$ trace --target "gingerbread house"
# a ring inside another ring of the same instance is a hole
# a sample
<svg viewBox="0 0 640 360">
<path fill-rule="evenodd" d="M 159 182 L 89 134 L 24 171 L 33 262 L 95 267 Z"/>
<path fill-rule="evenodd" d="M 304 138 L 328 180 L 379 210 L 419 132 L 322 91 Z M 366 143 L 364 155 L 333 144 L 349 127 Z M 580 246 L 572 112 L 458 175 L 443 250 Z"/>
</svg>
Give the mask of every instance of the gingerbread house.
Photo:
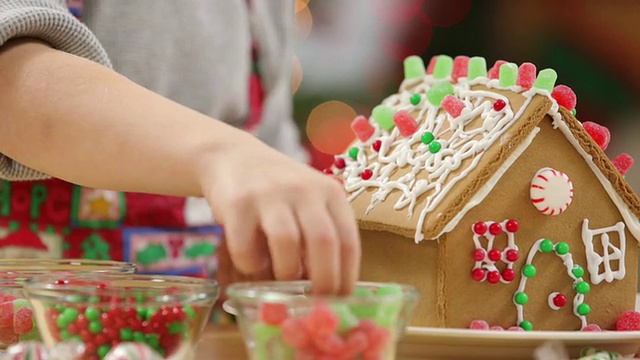
<svg viewBox="0 0 640 360">
<path fill-rule="evenodd" d="M 551 68 L 538 71 L 533 63 L 518 65 L 500 60 L 488 70 L 484 58 L 435 56 L 427 68 L 418 56 L 405 59 L 405 78 L 398 93 L 386 98 L 368 117 L 358 116 L 351 125 L 358 138 L 344 154 L 337 156 L 333 167 L 327 171 L 341 178 L 359 222 L 363 246 L 362 280 L 411 283 L 421 290 L 421 299 L 411 324 L 418 326 L 467 328 L 473 320 L 483 320 L 492 325 L 504 327 L 519 326 L 527 330 L 578 330 L 592 323 L 611 330 L 622 313 L 636 307 L 638 244 L 640 237 L 640 200 L 622 176 L 633 161 L 626 153 L 611 160 L 604 153 L 609 137 L 608 129 L 589 122 L 582 123 L 575 118 L 576 95 L 565 85 L 556 86 L 557 74 Z"/>
</svg>

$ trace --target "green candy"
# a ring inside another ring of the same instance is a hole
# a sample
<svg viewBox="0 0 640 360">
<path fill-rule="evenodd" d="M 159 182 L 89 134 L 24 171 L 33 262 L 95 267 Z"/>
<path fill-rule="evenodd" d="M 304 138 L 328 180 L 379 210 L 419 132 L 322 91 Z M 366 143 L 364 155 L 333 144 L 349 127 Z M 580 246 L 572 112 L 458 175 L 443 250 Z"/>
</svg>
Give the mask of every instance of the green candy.
<svg viewBox="0 0 640 360">
<path fill-rule="evenodd" d="M 134 342 L 145 342 L 145 335 L 143 332 L 139 331 L 135 331 L 133 334 L 133 338 Z"/>
<path fill-rule="evenodd" d="M 79 311 L 77 309 L 73 308 L 65 308 L 62 312 L 58 317 L 56 321 L 57 325 L 61 328 L 65 328 L 71 323 L 76 320 L 77 316 L 79 315 Z"/>
<path fill-rule="evenodd" d="M 68 330 L 64 329 L 60 331 L 60 336 L 61 340 L 65 341 L 71 339 L 72 335 L 70 334 Z"/>
<path fill-rule="evenodd" d="M 382 326 L 391 327 L 397 323 L 399 315 L 402 309 L 402 300 L 389 300 L 391 301 L 383 302 L 378 305 L 378 311 L 376 315 L 376 323 Z M 403 290 L 401 286 L 397 284 L 387 284 L 378 288 L 376 292 L 376 296 L 388 296 L 401 295 L 403 294 Z"/>
<path fill-rule="evenodd" d="M 359 152 L 359 148 L 357 147 L 351 147 L 349 150 L 349 155 L 353 160 L 357 159 L 357 156 Z"/>
<path fill-rule="evenodd" d="M 524 320 L 518 325 L 526 331 L 531 331 L 533 328 L 533 326 L 531 322 L 527 320 Z"/>
<path fill-rule="evenodd" d="M 187 324 L 184 322 L 173 322 L 168 324 L 168 332 L 171 334 L 176 334 L 185 332 L 187 329 Z"/>
<path fill-rule="evenodd" d="M 578 314 L 584 316 L 589 314 L 591 310 L 589 305 L 586 303 L 582 303 L 577 306 L 577 310 L 576 308 Z"/>
<path fill-rule="evenodd" d="M 478 77 L 487 77 L 487 67 L 485 58 L 481 57 L 470 57 L 468 65 L 468 77 L 467 75 L 468 80 L 473 80 Z"/>
<path fill-rule="evenodd" d="M 518 72 L 518 66 L 513 63 L 506 63 L 501 66 L 499 70 L 499 83 L 501 87 L 507 87 L 515 85 L 517 80 Z"/>
<path fill-rule="evenodd" d="M 427 131 L 426 133 L 425 131 L 421 137 L 422 144 L 423 143 L 427 145 L 433 141 L 434 139 L 435 138 L 433 133 Z"/>
<path fill-rule="evenodd" d="M 421 95 L 417 93 L 415 93 L 411 95 L 410 100 L 411 104 L 415 106 L 419 104 L 421 100 Z"/>
<path fill-rule="evenodd" d="M 541 243 L 540 241 L 539 248 L 541 252 L 547 253 L 552 251 L 554 246 L 552 241 L 548 239 L 544 239 Z"/>
<path fill-rule="evenodd" d="M 395 112 L 386 105 L 381 104 L 373 108 L 372 112 L 372 116 L 381 128 L 385 130 L 391 130 L 395 125 L 393 119 Z"/>
<path fill-rule="evenodd" d="M 540 71 L 533 85 L 533 87 L 551 92 L 552 92 L 556 82 L 557 78 L 557 74 L 555 70 L 551 69 L 545 69 Z"/>
<path fill-rule="evenodd" d="M 434 154 L 440 151 L 442 146 L 439 141 L 432 141 L 429 145 L 429 151 Z"/>
<path fill-rule="evenodd" d="M 109 352 L 111 348 L 109 345 L 102 345 L 98 347 L 97 352 L 98 355 L 101 359 L 105 357 Z"/>
<path fill-rule="evenodd" d="M 354 327 L 358 324 L 359 319 L 353 314 L 348 305 L 342 304 L 333 304 L 331 307 L 333 311 L 338 317 L 339 321 L 339 325 L 338 330 L 341 332 L 346 331 Z"/>
<path fill-rule="evenodd" d="M 353 315 L 354 315 L 359 319 L 371 319 L 375 317 L 378 310 L 377 305 L 372 303 L 368 303 L 364 300 L 365 304 L 352 304 L 348 307 Z M 374 296 L 374 292 L 370 289 L 365 287 L 356 287 L 354 291 L 354 297 L 368 299 L 366 298 L 371 298 Z"/>
<path fill-rule="evenodd" d="M 90 321 L 94 321 L 99 319 L 100 317 L 100 311 L 97 309 L 93 307 L 88 307 L 85 311 L 84 313 L 86 318 Z"/>
<path fill-rule="evenodd" d="M 450 95 L 454 94 L 454 90 L 452 84 L 446 81 L 444 81 L 437 83 L 433 84 L 426 94 L 428 100 L 432 104 L 439 107 L 443 99 L 446 95 Z"/>
<path fill-rule="evenodd" d="M 519 305 L 523 305 L 527 303 L 528 301 L 528 296 L 526 293 L 522 292 L 517 292 L 514 297 L 514 299 L 515 303 Z"/>
<path fill-rule="evenodd" d="M 145 342 L 152 347 L 156 348 L 159 347 L 160 343 L 159 336 L 156 334 L 146 334 L 145 337 Z"/>
<path fill-rule="evenodd" d="M 120 336 L 123 341 L 129 341 L 133 340 L 133 337 L 134 333 L 132 329 L 127 327 L 120 330 Z"/>
<path fill-rule="evenodd" d="M 255 354 L 257 355 L 257 359 L 261 360 L 265 360 L 275 358 L 271 356 L 269 346 L 270 341 L 275 338 L 279 338 L 281 334 L 280 328 L 275 326 L 271 326 L 263 323 L 258 323 L 253 326 L 252 332 L 253 334 L 253 339 L 255 342 Z"/>
<path fill-rule="evenodd" d="M 525 277 L 530 278 L 536 275 L 536 269 L 534 265 L 530 264 L 526 264 L 522 269 L 522 273 Z"/>
<path fill-rule="evenodd" d="M 402 295 L 403 291 L 401 286 L 397 284 L 387 284 L 381 286 L 377 289 L 376 294 L 377 296 L 398 295 Z"/>
<path fill-rule="evenodd" d="M 406 58 L 403 63 L 404 67 L 404 71 L 405 79 L 413 79 L 421 77 L 426 75 L 425 65 L 421 57 L 413 55 Z"/>
<path fill-rule="evenodd" d="M 580 278 L 584 275 L 584 269 L 582 266 L 575 264 L 572 270 L 572 273 L 575 277 Z"/>
<path fill-rule="evenodd" d="M 589 292 L 590 290 L 590 285 L 585 281 L 579 281 L 575 286 L 576 291 L 581 294 L 585 294 Z"/>
<path fill-rule="evenodd" d="M 100 321 L 94 320 L 95 321 L 90 321 L 88 327 L 90 332 L 94 334 L 100 333 L 103 329 L 102 325 Z"/>
<path fill-rule="evenodd" d="M 373 291 L 367 287 L 359 286 L 354 289 L 353 297 L 357 297 L 362 298 L 373 297 L 374 295 Z"/>
<path fill-rule="evenodd" d="M 196 313 L 192 306 L 184 306 L 183 309 L 187 316 L 187 319 L 192 320 L 196 317 Z"/>
<path fill-rule="evenodd" d="M 556 245 L 555 250 L 557 254 L 562 255 L 569 253 L 570 247 L 566 242 L 558 242 Z"/>
<path fill-rule="evenodd" d="M 439 79 L 443 79 L 451 75 L 453 67 L 453 59 L 449 56 L 445 55 L 441 55 L 437 57 L 437 59 L 434 68 L 433 74 L 434 78 Z"/>
</svg>

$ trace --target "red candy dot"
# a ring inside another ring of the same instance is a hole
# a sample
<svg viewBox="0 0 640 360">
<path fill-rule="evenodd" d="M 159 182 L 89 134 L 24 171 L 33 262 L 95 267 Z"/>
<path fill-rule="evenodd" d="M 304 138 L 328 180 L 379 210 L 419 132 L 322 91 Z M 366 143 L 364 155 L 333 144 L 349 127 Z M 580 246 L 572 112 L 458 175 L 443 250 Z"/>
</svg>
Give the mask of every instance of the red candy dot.
<svg viewBox="0 0 640 360">
<path fill-rule="evenodd" d="M 493 235 L 497 235 L 501 233 L 502 231 L 502 226 L 498 223 L 492 223 L 489 227 L 489 232 Z"/>
<path fill-rule="evenodd" d="M 621 315 L 618 320 L 616 324 L 616 330 L 621 331 L 635 331 L 640 330 L 640 312 L 635 311 L 631 310 L 628 310 Z"/>
<path fill-rule="evenodd" d="M 511 219 L 507 221 L 505 225 L 506 230 L 512 233 L 517 232 L 518 228 L 519 230 L 519 225 L 517 221 L 513 219 Z"/>
<path fill-rule="evenodd" d="M 339 169 L 342 169 L 346 167 L 346 163 L 344 159 L 345 158 L 340 157 L 336 157 L 334 160 L 334 166 Z"/>
<path fill-rule="evenodd" d="M 505 108 L 506 104 L 506 102 L 505 101 L 501 99 L 497 99 L 494 103 L 493 105 L 493 109 L 496 111 L 500 111 Z"/>
<path fill-rule="evenodd" d="M 484 250 L 482 249 L 478 249 L 478 248 L 473 250 L 472 255 L 473 259 L 477 261 L 483 261 L 485 258 L 486 254 Z"/>
<path fill-rule="evenodd" d="M 472 271 L 471 275 L 474 280 L 480 282 L 484 280 L 485 276 L 485 272 L 484 270 L 480 268 L 477 268 Z"/>
<path fill-rule="evenodd" d="M 499 282 L 501 277 L 499 272 L 497 271 L 490 271 L 487 276 L 487 281 L 490 283 L 494 284 Z"/>
<path fill-rule="evenodd" d="M 258 308 L 258 312 L 260 320 L 265 323 L 269 325 L 280 325 L 288 316 L 288 309 L 286 304 L 278 303 L 272 303 L 264 302 L 259 304 Z"/>
<path fill-rule="evenodd" d="M 369 180 L 373 175 L 373 173 L 371 169 L 364 169 L 361 174 L 361 178 L 364 180 Z"/>
<path fill-rule="evenodd" d="M 333 170 L 329 168 L 326 168 L 322 170 L 323 173 L 329 175 L 334 175 L 334 174 Z"/>
<path fill-rule="evenodd" d="M 380 151 L 381 145 L 381 140 L 376 140 L 372 143 L 372 147 L 376 152 Z"/>
<path fill-rule="evenodd" d="M 519 253 L 517 250 L 513 249 L 509 249 L 506 253 L 506 259 L 511 262 L 515 262 L 519 257 Z"/>
<path fill-rule="evenodd" d="M 571 88 L 565 85 L 558 85 L 552 90 L 551 96 L 557 101 L 558 105 L 562 106 L 569 110 L 571 110 L 575 108 L 577 101 L 576 95 Z"/>
<path fill-rule="evenodd" d="M 515 274 L 514 270 L 507 268 L 502 271 L 502 278 L 506 281 L 513 281 L 515 278 Z"/>
<path fill-rule="evenodd" d="M 602 150 L 606 150 L 610 141 L 611 136 L 609 131 L 606 127 L 590 121 L 587 121 L 582 124 L 584 129 L 600 147 Z"/>
<path fill-rule="evenodd" d="M 554 296 L 553 301 L 554 305 L 558 307 L 562 307 L 566 304 L 567 300 L 565 296 L 562 294 L 558 294 Z"/>
<path fill-rule="evenodd" d="M 634 160 L 629 154 L 625 153 L 621 153 L 621 154 L 617 156 L 611 160 L 614 166 L 617 168 L 621 175 L 625 175 L 626 172 L 633 166 L 634 162 Z"/>
<path fill-rule="evenodd" d="M 488 255 L 489 259 L 495 262 L 500 260 L 502 256 L 501 251 L 497 249 L 493 249 L 489 251 Z"/>
<path fill-rule="evenodd" d="M 473 229 L 474 233 L 478 234 L 479 235 L 483 235 L 487 230 L 487 226 L 485 222 L 479 221 L 474 224 Z"/>
</svg>

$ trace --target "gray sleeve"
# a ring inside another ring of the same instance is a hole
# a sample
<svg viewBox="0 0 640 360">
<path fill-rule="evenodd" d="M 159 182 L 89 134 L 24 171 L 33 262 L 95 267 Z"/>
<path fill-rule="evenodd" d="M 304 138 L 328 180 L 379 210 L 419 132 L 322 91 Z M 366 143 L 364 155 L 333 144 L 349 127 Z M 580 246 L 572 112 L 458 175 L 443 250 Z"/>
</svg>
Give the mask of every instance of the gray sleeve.
<svg viewBox="0 0 640 360">
<path fill-rule="evenodd" d="M 88 28 L 79 21 L 68 11 L 65 0 L 0 0 L 0 47 L 11 39 L 23 37 L 35 38 L 44 41 L 54 48 L 91 60 L 106 66 L 111 66 L 108 56 L 98 41 Z M 8 180 L 31 180 L 48 178 L 47 175 L 27 167 L 5 156 L 0 153 L 0 178 Z"/>
</svg>

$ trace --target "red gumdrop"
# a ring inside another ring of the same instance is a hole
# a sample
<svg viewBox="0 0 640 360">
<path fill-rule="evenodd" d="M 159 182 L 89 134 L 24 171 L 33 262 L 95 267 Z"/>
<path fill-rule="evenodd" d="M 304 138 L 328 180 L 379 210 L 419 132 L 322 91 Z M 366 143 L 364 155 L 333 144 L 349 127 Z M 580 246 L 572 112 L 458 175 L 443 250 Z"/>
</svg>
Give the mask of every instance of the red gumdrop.
<svg viewBox="0 0 640 360">
<path fill-rule="evenodd" d="M 2 303 L 12 301 L 16 299 L 16 296 L 11 295 L 0 292 L 0 303 Z"/>
<path fill-rule="evenodd" d="M 635 331 L 640 330 L 640 312 L 632 310 L 628 310 L 623 313 L 619 318 L 616 324 L 616 330 L 621 331 Z"/>
<path fill-rule="evenodd" d="M 489 330 L 496 331 L 503 331 L 505 330 L 502 326 L 496 325 L 489 327 Z"/>
<path fill-rule="evenodd" d="M 610 133 L 607 127 L 589 121 L 583 122 L 583 127 L 585 130 L 600 147 L 602 150 L 606 150 L 610 141 Z"/>
<path fill-rule="evenodd" d="M 346 348 L 345 342 L 339 335 L 335 334 L 331 334 L 327 336 L 314 337 L 313 341 L 315 345 L 316 349 L 327 355 L 337 356 L 342 355 Z"/>
<path fill-rule="evenodd" d="M 521 64 L 518 70 L 518 75 L 516 85 L 520 86 L 526 89 L 528 89 L 532 87 L 535 81 L 536 77 L 537 70 L 535 65 L 526 61 L 525 63 Z"/>
<path fill-rule="evenodd" d="M 469 329 L 482 330 L 488 330 L 490 327 L 487 321 L 483 320 L 474 320 L 470 322 Z"/>
<path fill-rule="evenodd" d="M 19 335 L 15 333 L 11 327 L 6 327 L 8 328 L 0 328 L 0 344 L 4 344 L 4 345 L 17 343 L 19 340 Z"/>
<path fill-rule="evenodd" d="M 345 353 L 348 354 L 347 358 L 354 358 L 356 357 L 367 349 L 369 344 L 369 340 L 367 334 L 363 331 L 354 331 L 349 334 L 346 339 L 345 346 Z"/>
<path fill-rule="evenodd" d="M 372 126 L 367 118 L 361 115 L 359 115 L 352 121 L 351 125 L 351 129 L 360 140 L 364 142 L 368 140 L 375 132 L 375 128 Z"/>
<path fill-rule="evenodd" d="M 325 337 L 335 333 L 338 328 L 339 322 L 338 316 L 334 313 L 330 307 L 326 305 L 317 305 L 308 315 L 305 320 L 306 329 L 312 336 Z"/>
<path fill-rule="evenodd" d="M 565 85 L 556 85 L 551 94 L 551 95 L 557 102 L 561 106 L 565 107 L 566 109 L 571 110 L 575 108 L 577 101 L 576 95 L 573 90 L 569 87 Z"/>
<path fill-rule="evenodd" d="M 300 319 L 292 317 L 289 317 L 282 322 L 281 325 L 282 336 L 285 342 L 296 348 L 304 348 L 310 345 L 311 339 L 305 328 L 303 321 Z"/>
<path fill-rule="evenodd" d="M 454 118 L 459 116 L 466 105 L 458 97 L 451 95 L 446 95 L 441 102 L 441 106 Z"/>
<path fill-rule="evenodd" d="M 493 66 L 493 67 L 488 70 L 487 75 L 489 79 L 498 79 L 499 77 L 499 70 L 502 65 L 507 63 L 506 61 L 502 60 L 497 60 Z"/>
<path fill-rule="evenodd" d="M 614 158 L 612 160 L 613 165 L 617 168 L 621 175 L 625 175 L 628 170 L 634 165 L 634 160 L 629 154 L 625 153 L 620 154 Z"/>
<path fill-rule="evenodd" d="M 512 326 L 508 328 L 507 331 L 525 331 L 522 327 L 518 326 Z"/>
<path fill-rule="evenodd" d="M 581 329 L 581 331 L 592 332 L 598 332 L 602 331 L 601 327 L 599 325 L 595 324 L 589 324 L 587 325 Z"/>
<path fill-rule="evenodd" d="M 406 110 L 400 110 L 395 113 L 393 117 L 393 121 L 397 127 L 402 136 L 408 137 L 414 134 L 418 128 L 418 123 Z"/>
<path fill-rule="evenodd" d="M 286 304 L 279 303 L 261 302 L 258 307 L 259 317 L 261 321 L 269 325 L 278 325 L 282 323 L 288 316 L 288 309 Z"/>
<path fill-rule="evenodd" d="M 468 69 L 469 57 L 467 56 L 456 56 L 453 62 L 452 75 L 452 81 L 457 82 L 460 77 L 467 77 L 468 73 Z"/>
<path fill-rule="evenodd" d="M 392 336 L 391 332 L 387 328 L 383 327 L 376 326 L 376 327 L 372 329 L 367 333 L 369 342 L 368 343 L 368 347 L 366 351 L 367 352 L 375 353 L 385 348 L 390 341 Z"/>
<path fill-rule="evenodd" d="M 426 72 L 428 74 L 433 74 L 434 69 L 437 61 L 438 56 L 433 56 L 430 60 L 430 61 L 427 67 Z"/>
<path fill-rule="evenodd" d="M 14 306 L 12 302 L 8 301 L 1 304 L 0 305 L 0 328 L 11 327 L 13 326 L 14 310 Z"/>
</svg>

